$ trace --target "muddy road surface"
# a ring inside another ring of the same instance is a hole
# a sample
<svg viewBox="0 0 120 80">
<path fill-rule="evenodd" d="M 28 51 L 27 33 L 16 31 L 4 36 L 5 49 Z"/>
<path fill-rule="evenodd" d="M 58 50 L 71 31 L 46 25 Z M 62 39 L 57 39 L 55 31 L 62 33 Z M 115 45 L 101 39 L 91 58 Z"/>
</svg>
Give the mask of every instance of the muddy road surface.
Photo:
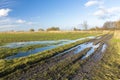
<svg viewBox="0 0 120 80">
<path fill-rule="evenodd" d="M 66 80 L 64 79 L 73 80 L 77 80 L 90 79 L 91 77 L 90 73 L 93 67 L 101 60 L 105 53 L 105 51 L 108 46 L 108 42 L 112 37 L 112 35 L 108 34 L 102 36 L 94 39 L 92 39 L 75 47 L 61 53 L 52 57 L 36 63 L 26 67 L 23 69 L 18 70 L 8 75 L 1 77 L 4 78 L 6 80 Z"/>
</svg>

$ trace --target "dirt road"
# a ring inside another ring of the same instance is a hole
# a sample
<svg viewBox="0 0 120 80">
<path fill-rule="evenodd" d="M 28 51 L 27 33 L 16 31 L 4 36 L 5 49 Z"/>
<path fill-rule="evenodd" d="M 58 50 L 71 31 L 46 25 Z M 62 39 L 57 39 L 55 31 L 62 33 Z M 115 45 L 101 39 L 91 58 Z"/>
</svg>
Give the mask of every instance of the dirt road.
<svg viewBox="0 0 120 80">
<path fill-rule="evenodd" d="M 91 77 L 90 73 L 93 67 L 101 60 L 104 55 L 105 51 L 106 46 L 107 48 L 108 42 L 111 39 L 112 35 L 108 34 L 106 35 L 104 35 L 98 38 L 93 39 L 83 44 L 87 45 L 88 44 L 93 43 L 93 45 L 99 45 L 98 47 L 94 48 L 94 52 L 90 55 L 86 57 L 85 57 L 90 50 L 92 50 L 93 47 L 91 46 L 87 47 L 83 50 L 78 52 L 75 51 L 77 51 L 81 48 L 82 48 L 81 44 L 77 46 L 76 47 L 64 52 L 59 54 L 59 56 L 55 56 L 40 62 L 34 64 L 25 68 L 14 72 L 4 77 L 4 79 L 9 80 L 33 80 L 31 79 L 36 80 L 63 80 L 67 79 L 72 80 L 83 80 L 85 78 L 90 79 Z M 83 58 L 84 57 L 86 58 Z"/>
</svg>

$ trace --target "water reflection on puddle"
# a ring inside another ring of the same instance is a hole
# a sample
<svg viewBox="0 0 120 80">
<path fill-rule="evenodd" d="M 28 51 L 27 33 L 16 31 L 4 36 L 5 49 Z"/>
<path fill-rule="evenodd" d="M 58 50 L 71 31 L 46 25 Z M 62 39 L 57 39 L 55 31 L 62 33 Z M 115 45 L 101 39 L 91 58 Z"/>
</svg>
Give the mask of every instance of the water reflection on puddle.
<svg viewBox="0 0 120 80">
<path fill-rule="evenodd" d="M 17 48 L 26 46 L 35 45 L 41 44 L 42 45 L 49 45 L 60 44 L 65 43 L 71 40 L 60 40 L 56 41 L 34 41 L 24 42 L 20 42 L 10 43 L 6 45 L 0 47 L 11 48 Z"/>
<path fill-rule="evenodd" d="M 41 44 L 44 45 L 45 44 L 46 45 L 47 44 L 52 45 L 57 44 L 61 44 L 65 43 L 63 44 L 68 43 L 75 42 L 81 40 L 83 40 L 87 38 L 92 39 L 96 37 L 94 36 L 90 36 L 88 37 L 82 38 L 74 40 L 60 40 L 46 41 L 32 41 L 24 42 L 20 42 L 8 43 L 7 45 L 1 46 L 0 47 L 11 48 L 17 48 L 31 45 Z"/>
<path fill-rule="evenodd" d="M 15 55 L 10 56 L 5 58 L 6 59 L 11 59 L 23 57 L 28 56 L 28 55 L 37 53 L 43 51 L 47 49 L 48 50 L 55 48 L 57 46 L 46 46 L 48 47 L 37 48 L 33 50 L 30 50 L 26 52 L 19 52 Z"/>
<path fill-rule="evenodd" d="M 55 55 L 58 56 L 62 54 L 65 54 L 71 52 L 69 51 L 73 51 L 74 54 L 78 54 L 79 53 L 87 48 L 90 48 L 91 46 L 91 50 L 87 52 L 87 54 L 83 57 L 85 58 L 91 55 L 95 50 L 97 48 L 100 46 L 100 43 L 96 45 L 93 44 L 93 42 L 87 42 L 89 43 L 84 43 L 70 49 L 58 54 L 58 55 Z"/>
<path fill-rule="evenodd" d="M 100 43 L 96 45 L 91 48 L 92 49 L 88 51 L 86 55 L 82 57 L 82 60 L 86 58 L 95 52 L 95 49 L 99 47 L 100 45 Z M 103 43 L 101 51 L 102 53 L 106 50 L 107 46 L 108 45 L 104 44 Z"/>
<path fill-rule="evenodd" d="M 5 58 L 6 59 L 11 59 L 23 57 L 27 56 L 31 54 L 33 54 L 47 50 L 49 50 L 63 45 L 72 43 L 77 41 L 86 39 L 87 38 L 92 39 L 96 38 L 93 36 L 89 36 L 91 37 L 82 38 L 74 40 L 65 40 L 51 41 L 37 41 L 23 42 L 10 43 L 10 44 L 3 46 L 1 47 L 7 47 L 11 48 L 24 47 L 26 45 L 31 45 L 35 44 L 33 45 L 38 44 L 51 44 L 45 47 L 39 48 L 33 49 L 35 50 L 31 50 L 24 52 L 19 52 L 15 55 L 10 56 Z M 82 44 L 68 50 L 64 52 L 63 53 L 63 54 L 72 50 L 75 49 L 74 54 L 75 52 L 75 54 L 80 52 L 86 48 L 93 46 L 93 43 L 84 43 L 86 44 Z"/>
<path fill-rule="evenodd" d="M 104 52 L 106 50 L 107 46 L 105 43 L 102 47 L 101 51 Z"/>
<path fill-rule="evenodd" d="M 95 49 L 99 47 L 100 45 L 100 43 L 96 45 L 92 45 L 94 44 L 92 42 L 89 47 L 91 47 L 91 48 L 87 53 L 86 55 L 81 58 L 84 59 L 86 58 L 95 52 Z"/>
<path fill-rule="evenodd" d="M 85 43 L 80 45 L 79 48 L 74 52 L 77 53 L 78 53 L 87 48 L 90 48 L 91 46 L 91 49 L 86 56 L 88 56 L 92 51 L 93 53 L 94 49 L 98 48 L 100 44 L 94 45 L 93 42 L 88 42 L 90 43 Z"/>
</svg>

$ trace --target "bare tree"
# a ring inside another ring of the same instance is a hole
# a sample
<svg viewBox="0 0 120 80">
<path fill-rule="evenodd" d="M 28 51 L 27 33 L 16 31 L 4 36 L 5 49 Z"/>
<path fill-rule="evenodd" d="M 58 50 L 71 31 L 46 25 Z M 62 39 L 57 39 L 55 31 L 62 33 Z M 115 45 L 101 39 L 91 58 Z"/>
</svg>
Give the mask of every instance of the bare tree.
<svg viewBox="0 0 120 80">
<path fill-rule="evenodd" d="M 109 21 L 105 22 L 103 25 L 103 29 L 107 29 L 105 30 L 110 29 L 115 29 L 115 22 Z"/>
</svg>

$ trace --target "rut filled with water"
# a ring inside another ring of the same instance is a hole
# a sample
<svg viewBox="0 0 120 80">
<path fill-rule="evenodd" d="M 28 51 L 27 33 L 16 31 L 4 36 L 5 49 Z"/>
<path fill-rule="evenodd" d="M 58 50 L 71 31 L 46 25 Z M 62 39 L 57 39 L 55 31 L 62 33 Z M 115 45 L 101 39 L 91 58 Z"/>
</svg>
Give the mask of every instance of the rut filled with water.
<svg viewBox="0 0 120 80">
<path fill-rule="evenodd" d="M 82 40 L 89 39 L 93 39 L 97 37 L 93 36 L 89 36 L 89 37 L 77 39 L 75 40 L 65 40 L 51 41 L 36 41 L 30 42 L 32 41 L 28 42 L 21 42 L 11 43 L 4 46 L 0 46 L 2 47 L 15 48 L 17 48 L 26 46 L 30 45 L 41 44 L 49 45 L 47 46 L 38 48 L 32 49 L 34 50 L 22 51 L 18 52 L 17 54 L 6 57 L 5 59 L 11 59 L 23 57 L 28 56 L 32 54 L 37 54 L 35 53 L 41 52 L 46 50 L 50 50 L 55 48 L 58 47 L 68 44 L 76 42 Z M 90 45 L 92 43 L 87 43 L 89 44 L 85 44 L 79 45 L 68 50 L 62 53 L 65 53 L 71 51 L 73 49 L 77 49 L 75 51 L 74 53 L 77 54 L 75 53 L 79 53 L 77 52 L 76 51 L 80 51 L 79 52 L 81 51 L 85 49 L 85 48 L 89 48 L 87 47 L 88 45 L 91 46 L 94 44 Z M 80 47 L 82 48 L 79 48 Z"/>
</svg>

